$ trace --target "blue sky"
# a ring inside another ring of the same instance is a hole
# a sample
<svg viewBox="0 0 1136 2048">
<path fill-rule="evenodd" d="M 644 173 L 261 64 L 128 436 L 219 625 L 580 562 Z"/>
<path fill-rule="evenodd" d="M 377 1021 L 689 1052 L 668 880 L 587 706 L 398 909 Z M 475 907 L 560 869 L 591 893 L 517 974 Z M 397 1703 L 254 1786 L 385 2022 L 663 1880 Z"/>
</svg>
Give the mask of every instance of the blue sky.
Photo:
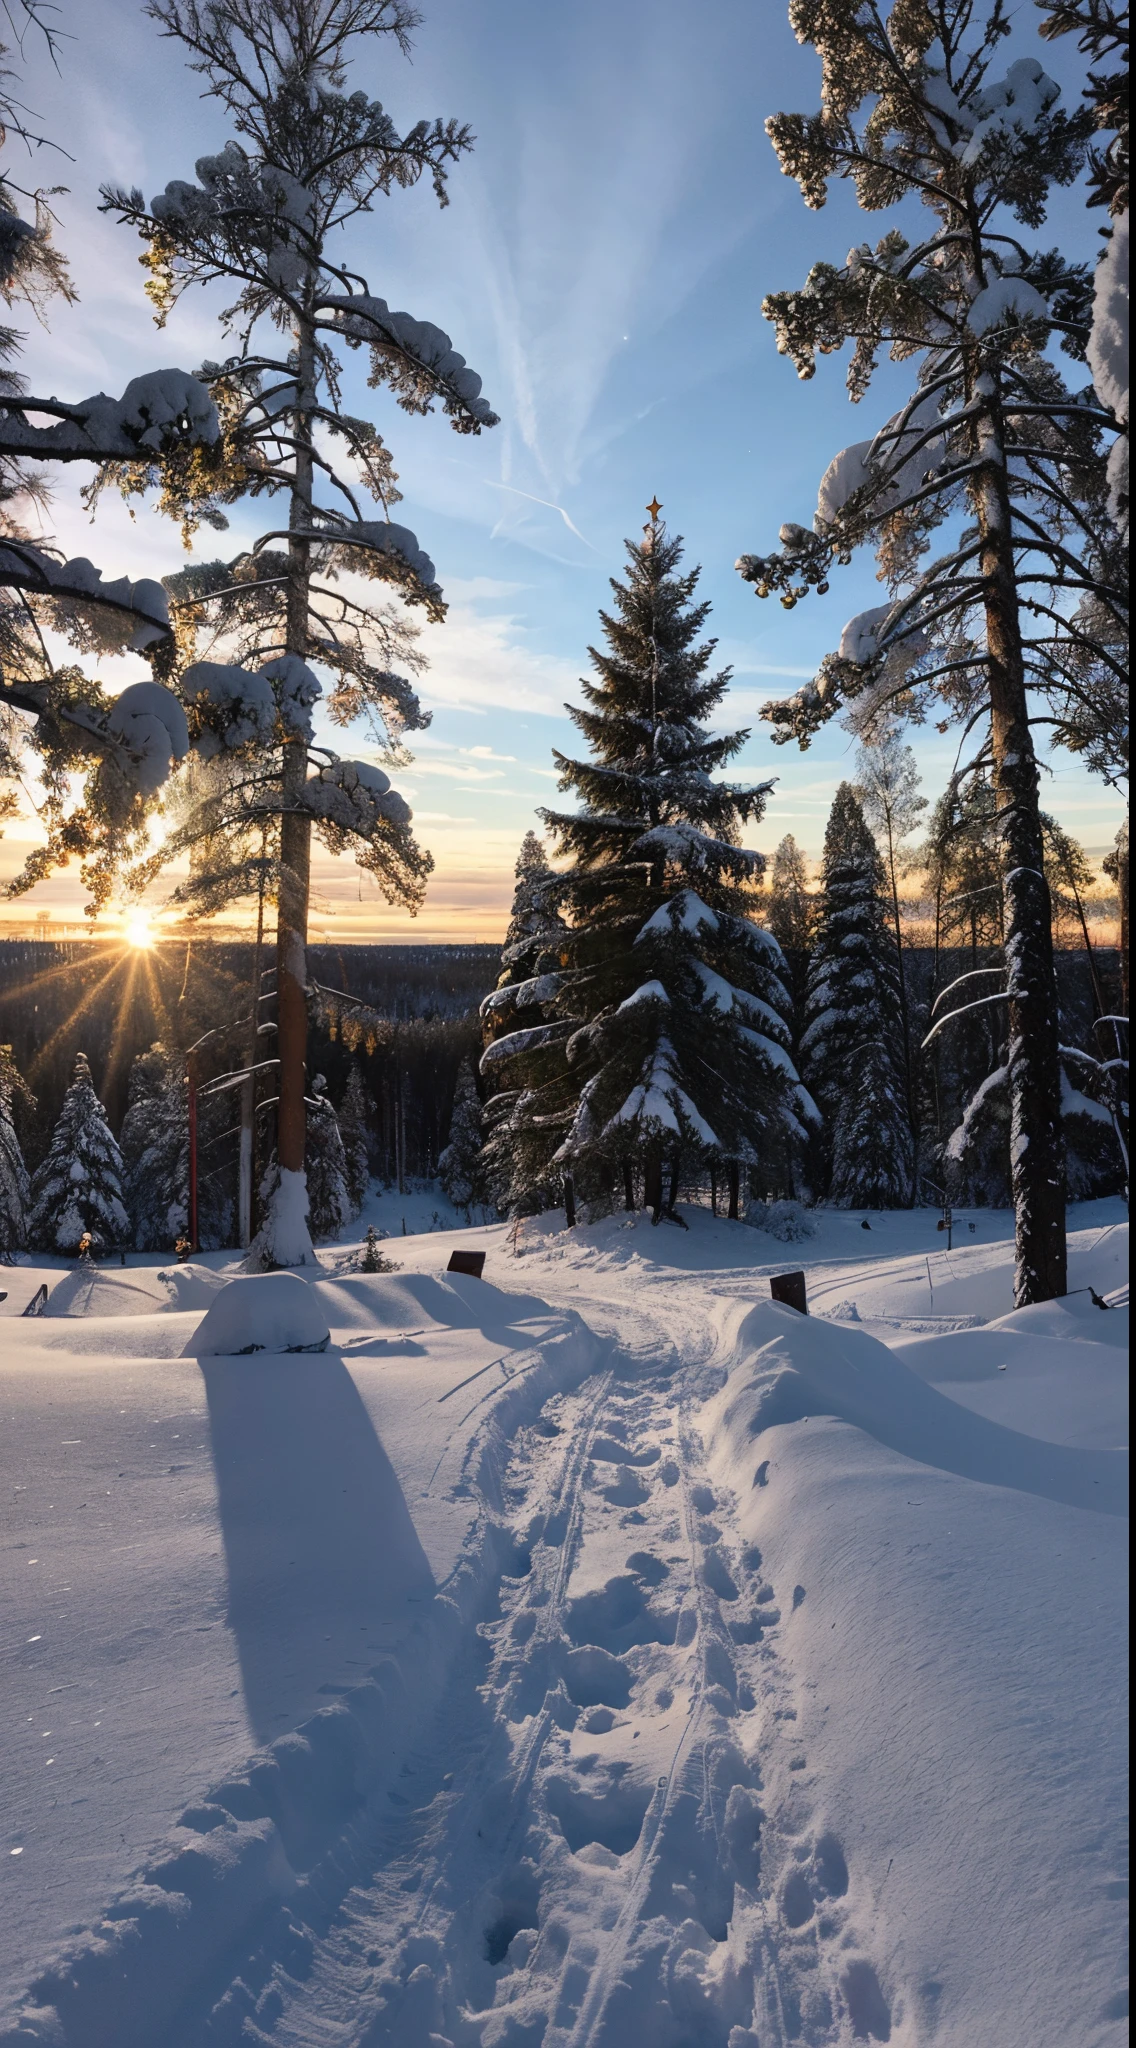
<svg viewBox="0 0 1136 2048">
<path fill-rule="evenodd" d="M 452 607 L 447 624 L 424 632 L 432 723 L 401 782 L 438 864 L 427 907 L 413 924 L 347 867 L 320 866 L 313 926 L 346 936 L 435 939 L 498 936 L 508 907 L 514 851 L 538 804 L 556 795 L 549 750 L 574 744 L 562 702 L 573 695 L 626 536 L 637 536 L 653 492 L 702 569 L 722 656 L 736 670 L 725 718 L 753 728 L 742 766 L 780 777 L 757 841 L 767 852 L 789 830 L 815 856 L 834 785 L 850 770 L 852 742 L 832 727 L 805 753 L 772 746 L 756 708 L 812 672 L 850 614 L 879 596 L 868 559 L 837 575 L 831 595 L 786 613 L 758 601 L 732 570 L 738 553 L 771 547 L 782 519 L 811 520 L 819 477 L 836 449 L 872 431 L 904 374 L 890 369 L 858 410 L 846 401 L 843 358 L 830 358 L 807 386 L 778 355 L 759 306 L 766 291 L 802 281 L 810 264 L 878 231 L 840 191 L 817 216 L 780 172 L 762 127 L 770 111 L 816 105 L 819 67 L 794 41 L 780 0 L 719 0 L 695 10 L 674 0 L 577 0 L 565 9 L 508 0 L 429 0 L 410 63 L 385 44 L 358 59 L 353 80 L 384 102 L 400 125 L 436 112 L 469 120 L 479 140 L 452 180 L 452 205 L 440 214 L 427 189 L 392 196 L 352 238 L 351 255 L 388 302 L 445 327 L 479 373 L 503 424 L 477 441 L 455 436 L 440 418 L 413 420 L 365 386 L 363 358 L 348 358 L 347 403 L 370 411 L 392 448 L 405 497 L 399 513 L 431 554 Z M 70 14 L 58 78 L 30 48 L 25 97 L 74 158 L 35 169 L 72 187 L 58 207 L 81 301 L 30 337 L 24 363 L 33 386 L 76 398 L 100 387 L 116 393 L 137 370 L 220 354 L 220 292 L 187 296 L 162 335 L 151 325 L 135 237 L 96 211 L 100 181 L 139 183 L 148 196 L 228 137 L 222 113 L 131 0 L 86 0 Z M 57 495 L 54 528 L 69 551 L 90 554 L 107 573 L 160 574 L 181 560 L 177 531 L 154 514 L 105 503 L 92 532 L 73 479 Z M 1061 756 L 1044 800 L 1089 846 L 1103 848 L 1120 820 L 1118 799 Z M 1063 194 L 1041 239 L 1092 256 L 1099 218 Z M 913 735 L 928 796 L 939 793 L 954 758 L 954 741 L 923 729 Z M 1023 6 L 1016 50 L 1035 49 L 1076 94 L 1075 53 L 1034 42 L 1032 7 Z M 62 876 L 26 901 L 59 919 L 78 910 L 78 884 Z M 204 541 L 205 552 L 235 552 L 243 527 Z"/>
</svg>

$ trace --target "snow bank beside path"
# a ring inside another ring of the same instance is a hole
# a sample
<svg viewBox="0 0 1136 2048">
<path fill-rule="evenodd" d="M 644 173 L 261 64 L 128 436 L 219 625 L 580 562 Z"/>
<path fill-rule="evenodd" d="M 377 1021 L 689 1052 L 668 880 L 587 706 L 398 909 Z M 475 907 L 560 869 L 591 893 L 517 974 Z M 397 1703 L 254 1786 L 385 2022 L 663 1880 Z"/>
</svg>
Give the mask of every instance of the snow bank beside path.
<svg viewBox="0 0 1136 2048">
<path fill-rule="evenodd" d="M 776 1945 L 779 2003 L 800 2015 L 805 2040 L 879 2039 L 960 2048 L 987 2041 L 1014 2048 L 1120 2043 L 1124 2035 L 1125 1581 L 1127 1536 L 1119 1453 L 1040 1443 L 943 1399 L 865 1332 L 801 1321 L 772 1305 L 746 1318 L 728 1380 L 701 1418 L 713 1478 L 736 1499 L 739 1529 L 778 1595 L 779 1623 L 765 1656 L 765 1713 L 758 1733 L 763 1809 L 761 1895 L 781 1926 Z M 908 1344 L 906 1358 L 941 1346 L 982 1348 L 987 1332 Z M 1100 1346 L 1067 1344 L 1069 1373 L 1086 1374 Z"/>
<path fill-rule="evenodd" d="M 598 1348 L 580 1319 L 537 1298 L 412 1274 L 331 1280 L 312 1288 L 335 1333 L 327 1353 L 188 1357 L 201 1315 L 172 1311 L 5 1322 L 0 1384 L 16 1490 L 6 1501 L 7 1638 L 0 1918 L 4 1993 L 18 1998 L 36 1971 L 27 2004 L 0 2037 L 90 2048 L 146 2048 L 206 2014 L 229 1980 L 223 1959 L 258 1930 L 300 1969 L 305 1940 L 291 1914 L 320 1882 L 321 1861 L 385 1797 L 510 1544 L 491 1508 L 502 1446 L 522 1417 L 595 1366 Z"/>
</svg>

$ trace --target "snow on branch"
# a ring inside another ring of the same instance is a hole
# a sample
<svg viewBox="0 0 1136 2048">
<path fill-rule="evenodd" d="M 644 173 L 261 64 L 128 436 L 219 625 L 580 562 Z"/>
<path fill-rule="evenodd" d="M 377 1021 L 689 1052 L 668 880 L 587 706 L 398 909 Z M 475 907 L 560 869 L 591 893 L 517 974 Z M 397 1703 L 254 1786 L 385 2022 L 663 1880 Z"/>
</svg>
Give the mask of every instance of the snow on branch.
<svg viewBox="0 0 1136 2048">
<path fill-rule="evenodd" d="M 921 1050 L 926 1048 L 946 1025 L 961 1016 L 983 1007 L 1010 1001 L 1010 995 L 1007 990 L 996 994 L 978 999 L 944 1015 L 936 1023 L 921 1043 Z"/>
<path fill-rule="evenodd" d="M 100 393 L 74 404 L 6 394 L 0 409 L 0 455 L 70 460 L 134 460 L 184 444 L 215 445 L 221 430 L 209 390 L 196 378 L 176 368 L 145 373 L 131 380 L 119 400 Z M 33 425 L 29 416 L 46 415 L 56 422 L 50 426 Z"/>
<path fill-rule="evenodd" d="M 404 798 L 392 788 L 389 779 L 382 770 L 368 763 L 346 760 L 337 760 L 323 766 L 304 786 L 303 804 L 310 814 L 343 831 L 371 840 L 384 826 L 405 827 L 409 825 L 412 813 Z"/>
<path fill-rule="evenodd" d="M 481 394 L 482 382 L 442 329 L 405 312 L 391 311 L 385 301 L 365 293 L 323 295 L 317 302 L 317 311 L 331 316 L 319 324 L 343 335 L 351 346 L 368 345 L 372 361 L 371 383 L 389 382 L 405 409 L 426 412 L 433 397 L 440 397 L 456 431 L 475 434 L 498 423 L 498 418 Z"/>
<path fill-rule="evenodd" d="M 84 557 L 63 560 L 34 545 L 12 538 L 0 542 L 0 586 L 23 589 L 30 594 L 45 596 L 64 606 L 95 607 L 124 615 L 127 623 L 135 621 L 128 648 L 139 652 L 170 636 L 168 601 L 162 585 L 151 579 L 103 581 L 102 572 Z"/>
</svg>

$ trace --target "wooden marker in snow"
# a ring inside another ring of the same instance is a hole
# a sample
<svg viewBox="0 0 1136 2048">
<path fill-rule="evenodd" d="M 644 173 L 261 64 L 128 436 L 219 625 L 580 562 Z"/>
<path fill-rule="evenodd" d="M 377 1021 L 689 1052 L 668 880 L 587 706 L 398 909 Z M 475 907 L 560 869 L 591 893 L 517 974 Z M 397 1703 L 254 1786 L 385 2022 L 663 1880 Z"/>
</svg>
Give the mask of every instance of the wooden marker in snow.
<svg viewBox="0 0 1136 2048">
<path fill-rule="evenodd" d="M 485 1251 L 468 1251 L 456 1250 L 451 1253 L 446 1272 L 463 1274 L 473 1277 L 482 1278 L 486 1255 Z"/>
<path fill-rule="evenodd" d="M 771 1276 L 770 1281 L 771 1295 L 773 1300 L 789 1307 L 804 1315 L 808 1315 L 805 1274 L 802 1269 Z"/>
</svg>

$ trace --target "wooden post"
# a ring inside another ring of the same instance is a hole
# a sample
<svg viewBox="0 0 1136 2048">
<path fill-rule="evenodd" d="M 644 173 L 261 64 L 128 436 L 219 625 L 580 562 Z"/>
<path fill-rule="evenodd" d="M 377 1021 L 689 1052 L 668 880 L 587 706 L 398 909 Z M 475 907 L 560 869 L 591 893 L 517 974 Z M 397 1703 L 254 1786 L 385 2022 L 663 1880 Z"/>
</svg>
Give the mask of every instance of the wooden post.
<svg viewBox="0 0 1136 2048">
<path fill-rule="evenodd" d="M 740 1169 L 737 1160 L 730 1160 L 727 1165 L 728 1187 L 728 1220 L 739 1220 Z"/>
</svg>

